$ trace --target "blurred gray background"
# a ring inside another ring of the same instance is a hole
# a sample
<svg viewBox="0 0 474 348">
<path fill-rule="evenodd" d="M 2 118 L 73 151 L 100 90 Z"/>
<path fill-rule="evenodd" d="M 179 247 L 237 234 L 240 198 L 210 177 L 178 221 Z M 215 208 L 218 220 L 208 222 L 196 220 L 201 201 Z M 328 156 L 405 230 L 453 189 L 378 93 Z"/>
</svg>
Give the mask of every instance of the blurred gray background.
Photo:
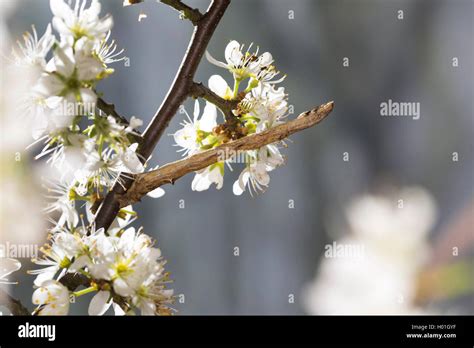
<svg viewBox="0 0 474 348">
<path fill-rule="evenodd" d="M 304 314 L 300 301 L 302 287 L 314 277 L 324 245 L 333 239 L 327 232 L 328 220 L 342 221 L 345 204 L 355 195 L 374 189 L 381 183 L 424 186 L 433 194 L 440 208 L 440 215 L 432 238 L 473 201 L 473 155 L 473 0 L 444 1 L 422 0 L 411 1 L 287 0 L 233 0 L 208 48 L 213 56 L 222 61 L 226 44 L 233 39 L 246 44 L 253 42 L 273 54 L 277 68 L 288 75 L 284 84 L 296 114 L 330 100 L 335 100 L 335 110 L 329 118 L 316 127 L 293 136 L 288 148 L 284 152 L 288 157 L 287 165 L 271 173 L 271 183 L 266 193 L 252 197 L 247 193 L 240 197 L 232 195 L 232 185 L 240 171 L 237 165 L 233 173 L 227 172 L 223 189 L 199 193 L 191 191 L 192 175 L 188 175 L 173 186 L 165 186 L 166 195 L 159 200 L 147 199 L 136 206 L 146 232 L 156 238 L 168 264 L 176 294 L 185 294 L 185 304 L 175 304 L 181 314 Z M 180 63 L 193 29 L 189 22 L 180 20 L 177 13 L 166 6 L 152 1 L 122 9 L 122 0 L 103 0 L 103 13 L 112 13 L 116 22 L 112 36 L 130 59 L 131 67 L 116 63 L 116 74 L 98 86 L 107 101 L 115 103 L 119 112 L 129 117 L 135 115 L 147 124 L 165 96 Z M 34 23 L 41 34 L 52 17 L 48 1 L 20 0 L 8 26 L 13 37 L 18 37 Z M 421 120 L 400 117 L 384 118 L 380 116 L 380 103 L 389 100 L 421 103 Z M 164 164 L 179 158 L 171 136 L 162 139 L 154 153 L 153 164 Z M 221 74 L 230 84 L 231 74 L 202 60 L 196 79 L 205 82 L 213 73 Z M 27 277 L 14 293 L 29 304 L 31 293 Z M 185 115 L 177 114 L 166 133 L 174 133 Z M 188 5 L 205 10 L 209 1 L 187 0 Z M 85 305 L 75 313 L 86 313 L 87 299 L 81 298 Z M 350 162 L 343 162 L 343 152 L 350 152 Z M 452 152 L 459 152 L 459 162 L 452 162 Z M 139 12 L 147 13 L 147 18 L 138 23 Z M 404 10 L 404 20 L 397 19 L 397 10 Z M 350 67 L 343 67 L 343 57 L 350 58 Z M 459 67 L 452 67 L 452 57 L 459 58 Z M 296 303 L 288 303 L 289 294 L 294 294 Z M 288 209 L 289 200 L 294 200 L 295 209 Z M 239 247 L 241 256 L 234 256 L 234 247 Z M 185 201 L 185 209 L 179 209 L 180 199 Z M 294 19 L 289 19 L 290 11 L 294 11 Z M 193 110 L 190 100 L 186 109 Z"/>
</svg>

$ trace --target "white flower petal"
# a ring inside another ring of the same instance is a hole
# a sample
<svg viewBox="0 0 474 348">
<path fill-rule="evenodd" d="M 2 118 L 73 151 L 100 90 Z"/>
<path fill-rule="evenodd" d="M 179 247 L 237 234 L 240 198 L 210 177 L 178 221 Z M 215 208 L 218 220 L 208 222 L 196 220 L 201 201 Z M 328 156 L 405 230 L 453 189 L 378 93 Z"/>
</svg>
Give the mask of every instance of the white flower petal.
<svg viewBox="0 0 474 348">
<path fill-rule="evenodd" d="M 269 52 L 264 52 L 259 58 L 259 62 L 261 66 L 266 66 L 270 65 L 273 61 L 273 57 L 272 56 Z"/>
<path fill-rule="evenodd" d="M 61 18 L 57 17 L 54 17 L 52 21 L 53 26 L 56 31 L 57 31 L 62 35 L 66 35 L 70 33 L 70 31 L 69 29 Z"/>
<path fill-rule="evenodd" d="M 14 259 L 8 258 L 3 257 L 3 255 L 0 255 L 0 283 L 1 285 L 2 281 L 6 281 L 6 277 L 21 268 L 21 263 L 18 261 Z"/>
<path fill-rule="evenodd" d="M 144 172 L 145 169 L 134 150 L 130 148 L 128 148 L 121 157 L 121 159 L 128 172 L 132 173 L 133 174 L 138 174 Z"/>
<path fill-rule="evenodd" d="M 233 40 L 226 46 L 225 53 L 225 58 L 228 64 L 231 65 L 237 65 L 241 62 L 243 55 L 240 50 L 240 45 L 237 41 Z"/>
<path fill-rule="evenodd" d="M 103 35 L 107 32 L 111 30 L 113 26 L 114 22 L 113 23 L 113 18 L 111 15 L 107 15 L 101 19 L 97 24 L 95 28 L 95 31 L 102 34 Z"/>
<path fill-rule="evenodd" d="M 34 282 L 35 285 L 38 286 L 42 286 L 45 282 L 46 281 L 52 280 L 56 274 L 58 270 L 58 268 L 53 266 L 54 267 L 49 268 L 45 268 L 42 272 L 38 274 Z"/>
<path fill-rule="evenodd" d="M 157 188 L 147 193 L 147 195 L 151 197 L 152 198 L 159 198 L 165 195 L 165 191 L 160 187 Z"/>
<path fill-rule="evenodd" d="M 132 116 L 129 123 L 129 127 L 132 129 L 135 129 L 142 126 L 143 125 L 143 121 L 141 119 L 137 118 L 134 116 Z"/>
<path fill-rule="evenodd" d="M 74 71 L 75 67 L 75 61 L 72 48 L 70 47 L 58 47 L 54 52 L 54 57 L 55 67 L 58 73 L 67 78 L 71 77 Z"/>
<path fill-rule="evenodd" d="M 241 195 L 245 190 L 245 188 L 250 178 L 250 174 L 247 168 L 243 170 L 239 176 L 239 179 L 234 183 L 233 188 L 233 193 L 236 195 Z"/>
<path fill-rule="evenodd" d="M 200 101 L 196 100 L 194 106 L 193 118 L 195 123 L 198 118 L 200 114 L 200 107 L 199 102 Z"/>
<path fill-rule="evenodd" d="M 50 0 L 50 7 L 53 14 L 57 17 L 64 18 L 69 21 L 73 20 L 74 16 L 74 14 L 71 8 L 62 0 Z"/>
<path fill-rule="evenodd" d="M 118 304 L 114 303 L 113 304 L 113 308 L 115 316 L 124 316 L 126 314 L 123 310 Z"/>
<path fill-rule="evenodd" d="M 212 75 L 209 79 L 208 84 L 209 88 L 215 93 L 221 97 L 227 99 L 231 96 L 231 90 L 226 81 L 219 75 Z"/>
<path fill-rule="evenodd" d="M 121 249 L 132 247 L 133 245 L 134 239 L 135 241 L 136 232 L 134 227 L 131 227 L 126 230 L 125 230 L 121 236 L 119 241 L 118 248 Z"/>
<path fill-rule="evenodd" d="M 205 52 L 206 58 L 211 64 L 212 64 L 222 68 L 228 68 L 227 64 L 224 63 L 219 61 L 212 57 L 208 51 Z"/>
<path fill-rule="evenodd" d="M 94 111 L 97 99 L 97 96 L 91 89 L 87 88 L 81 88 L 80 90 L 81 100 L 85 111 L 90 112 Z"/>
<path fill-rule="evenodd" d="M 208 189 L 212 183 L 208 178 L 208 177 L 202 174 L 198 173 L 196 173 L 191 185 L 193 191 L 197 191 L 199 192 L 204 191 Z"/>
<path fill-rule="evenodd" d="M 92 0 L 92 3 L 91 3 L 89 8 L 84 10 L 83 12 L 83 16 L 86 18 L 95 19 L 93 18 L 98 17 L 101 11 L 101 5 L 99 1 L 97 0 Z"/>
<path fill-rule="evenodd" d="M 110 295 L 111 294 L 107 291 L 99 291 L 92 299 L 89 306 L 88 310 L 88 314 L 90 315 L 99 316 L 103 315 L 110 307 L 113 301 L 109 301 Z"/>
<path fill-rule="evenodd" d="M 86 255 L 81 255 L 80 257 L 76 258 L 74 262 L 70 265 L 69 270 L 71 272 L 77 272 L 81 269 L 85 267 L 90 261 L 88 256 Z"/>
<path fill-rule="evenodd" d="M 141 314 L 144 316 L 154 316 L 155 314 L 156 306 L 154 302 L 152 301 L 142 300 L 141 305 L 140 303 Z"/>
<path fill-rule="evenodd" d="M 234 195 L 241 196 L 244 191 L 244 190 L 241 186 L 239 180 L 236 180 L 233 185 L 233 191 Z"/>
<path fill-rule="evenodd" d="M 126 297 L 133 295 L 133 290 L 122 278 L 118 278 L 114 280 L 113 285 L 114 290 L 118 295 Z"/>
<path fill-rule="evenodd" d="M 211 103 L 207 102 L 202 116 L 199 122 L 199 129 L 210 133 L 217 124 L 216 120 L 217 118 L 217 110 L 215 105 Z"/>
</svg>

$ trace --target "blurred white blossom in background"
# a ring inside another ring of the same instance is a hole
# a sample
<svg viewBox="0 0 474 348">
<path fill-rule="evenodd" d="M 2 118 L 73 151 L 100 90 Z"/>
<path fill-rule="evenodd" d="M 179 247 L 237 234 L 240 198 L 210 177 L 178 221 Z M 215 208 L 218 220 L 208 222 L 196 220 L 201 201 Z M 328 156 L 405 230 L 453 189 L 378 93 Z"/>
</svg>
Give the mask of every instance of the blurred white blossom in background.
<svg viewBox="0 0 474 348">
<path fill-rule="evenodd" d="M 2 169 L 0 173 L 0 189 L 2 196 L 0 207 L 0 256 L 1 273 L 0 277 L 8 275 L 20 268 L 20 263 L 15 260 L 17 253 L 24 249 L 21 245 L 34 246 L 45 237 L 44 230 L 44 218 L 41 212 L 41 200 L 36 188 L 37 186 L 29 161 L 25 153 L 25 149 L 31 142 L 31 131 L 25 125 L 25 120 L 18 116 L 18 97 L 24 88 L 32 71 L 27 69 L 2 69 L 0 76 L 0 165 Z M 2 0 L 0 4 L 0 51 L 5 53 L 9 51 L 12 43 L 5 23 L 8 16 L 15 9 L 16 1 Z M 2 64 L 10 63 L 6 57 L 1 56 Z M 18 257 L 25 257 L 29 258 L 35 255 L 18 255 Z M 30 253 L 35 249 L 30 247 L 27 249 Z M 4 283 L 11 280 L 3 278 Z"/>
<path fill-rule="evenodd" d="M 416 187 L 409 187 L 387 196 L 365 195 L 353 201 L 348 207 L 346 213 L 349 232 L 336 243 L 341 246 L 361 246 L 362 253 L 355 256 L 341 253 L 323 259 L 315 280 L 304 289 L 303 299 L 306 311 L 311 314 L 345 314 L 349 315 L 366 314 L 418 314 L 423 310 L 414 304 L 416 294 L 419 271 L 428 258 L 429 248 L 427 237 L 436 219 L 436 209 L 434 200 L 426 190 Z"/>
</svg>

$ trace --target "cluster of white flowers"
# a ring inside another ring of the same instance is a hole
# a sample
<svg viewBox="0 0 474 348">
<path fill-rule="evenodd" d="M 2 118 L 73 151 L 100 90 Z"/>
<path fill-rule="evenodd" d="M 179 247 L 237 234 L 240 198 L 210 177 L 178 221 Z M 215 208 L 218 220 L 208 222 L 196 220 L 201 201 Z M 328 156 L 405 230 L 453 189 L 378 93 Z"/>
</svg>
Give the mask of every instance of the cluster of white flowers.
<svg viewBox="0 0 474 348">
<path fill-rule="evenodd" d="M 274 66 L 271 54 L 266 52 L 258 56 L 258 49 L 254 54 L 249 51 L 243 52 L 243 47 L 236 41 L 230 41 L 225 50 L 226 63 L 218 61 L 206 52 L 206 56 L 211 63 L 226 69 L 232 74 L 234 81 L 234 88 L 230 88 L 224 78 L 219 75 L 212 75 L 208 83 L 210 90 L 223 99 L 237 101 L 237 107 L 233 112 L 234 121 L 218 124 L 217 117 L 217 109 L 213 104 L 207 103 L 201 116 L 199 105 L 196 100 L 193 118 L 182 122 L 183 127 L 174 134 L 175 143 L 181 147 L 185 155 L 190 155 L 219 146 L 235 137 L 243 136 L 267 130 L 281 123 L 288 113 L 287 97 L 283 87 L 278 88 L 274 86 L 285 78 L 278 78 L 279 73 Z M 233 187 L 234 194 L 241 195 L 247 187 L 256 192 L 265 190 L 269 184 L 270 178 L 268 173 L 285 162 L 276 144 L 271 144 L 257 150 L 247 151 L 240 157 L 245 158 L 245 167 Z M 225 163 L 231 165 L 233 158 L 217 163 L 197 172 L 192 183 L 192 189 L 198 191 L 206 190 L 214 183 L 219 190 L 223 185 Z M 240 86 L 248 79 L 247 87 L 242 90 Z"/>
<path fill-rule="evenodd" d="M 44 268 L 29 272 L 36 275 L 33 302 L 38 306 L 35 315 L 64 315 L 68 313 L 71 298 L 97 292 L 91 301 L 88 312 L 92 315 L 102 315 L 112 304 L 116 315 L 140 313 L 144 315 L 171 314 L 172 291 L 165 288 L 168 276 L 164 269 L 165 263 L 150 237 L 128 226 L 135 214 L 131 207 L 122 209 L 112 227 L 95 231 L 92 209 L 116 183 L 121 183 L 121 175 L 138 174 L 145 170 L 144 160 L 137 156 L 136 130 L 143 122 L 133 116 L 127 125 L 97 107 L 98 96 L 96 89 L 98 82 L 115 72 L 107 65 L 121 60 L 114 41 L 109 41 L 113 21 L 111 16 L 100 17 L 101 6 L 98 0 L 49 0 L 54 19 L 40 39 L 34 27 L 32 33 L 26 33 L 13 52 L 12 68 L 25 77 L 22 97 L 19 101 L 21 114 L 30 125 L 35 143 L 44 142 L 45 146 L 36 158 L 47 157 L 47 162 L 60 173 L 57 180 L 46 182 L 48 203 L 45 212 L 56 218 L 50 231 L 49 243 L 41 249 L 44 257 L 32 261 Z M 59 281 L 69 273 L 83 275 L 85 288 L 72 292 Z M 17 268 L 17 262 L 2 260 L 1 281 Z M 84 208 L 90 225 L 85 226 L 79 210 Z M 164 192 L 160 189 L 150 194 L 159 198 Z M 53 33 L 53 28 L 59 35 L 58 39 Z"/>
<path fill-rule="evenodd" d="M 421 188 L 409 187 L 389 196 L 362 196 L 351 204 L 346 212 L 350 233 L 336 242 L 341 247 L 357 247 L 358 253 L 334 255 L 322 259 L 317 278 L 305 289 L 304 300 L 307 311 L 312 314 L 337 314 L 341 315 L 380 314 L 414 314 L 422 312 L 415 304 L 419 272 L 427 258 L 429 250 L 427 236 L 435 221 L 435 204 L 430 194 Z"/>
<path fill-rule="evenodd" d="M 137 129 L 143 122 L 133 116 L 127 125 L 103 109 L 109 109 L 96 91 L 98 83 L 115 72 L 109 65 L 122 59 L 114 41 L 109 41 L 113 21 L 111 16 L 100 16 L 101 6 L 98 0 L 49 0 L 54 18 L 40 38 L 34 28 L 13 51 L 13 62 L 19 76 L 28 76 L 24 81 L 20 112 L 31 126 L 34 145 L 43 142 L 44 147 L 36 158 L 48 157 L 46 162 L 59 173 L 54 181 L 48 180 L 46 185 L 48 202 L 45 210 L 53 224 L 48 244 L 42 248 L 43 257 L 33 261 L 44 268 L 29 272 L 36 275 L 33 302 L 38 306 L 34 314 L 68 314 L 71 298 L 97 292 L 90 302 L 89 315 L 102 315 L 112 306 L 116 315 L 140 313 L 146 315 L 171 314 L 172 291 L 167 289 L 168 274 L 164 270 L 165 263 L 150 237 L 128 226 L 135 214 L 131 207 L 122 209 L 112 226 L 106 230 L 95 227 L 92 209 L 102 203 L 105 196 L 115 184 L 123 184 L 121 178 L 143 172 L 149 159 L 138 156 Z M 184 127 L 174 134 L 176 142 L 188 156 L 245 136 L 265 131 L 282 123 L 288 112 L 287 96 L 283 87 L 274 87 L 284 79 L 273 65 L 271 53 L 245 52 L 239 42 L 231 41 L 225 49 L 225 63 L 217 61 L 205 52 L 210 62 L 229 71 L 235 81 L 231 89 L 222 76 L 214 75 L 209 80 L 209 89 L 224 100 L 232 101 L 235 106 L 231 111 L 223 109 L 224 123 L 218 123 L 216 105 L 207 102 L 202 113 L 196 100 L 193 117 L 181 123 Z M 256 193 L 268 187 L 270 178 L 268 173 L 284 163 L 278 144 L 274 143 L 261 148 L 243 153 L 245 167 L 234 185 L 233 192 L 239 196 L 248 188 Z M 193 190 L 202 191 L 215 184 L 219 190 L 223 185 L 225 164 L 230 165 L 234 159 L 226 158 L 196 173 L 192 185 Z M 69 274 L 80 274 L 84 288 L 69 290 L 62 280 Z M 148 194 L 153 197 L 160 197 L 165 193 L 160 187 Z M 81 209 L 85 211 L 88 222 L 85 226 Z"/>
<path fill-rule="evenodd" d="M 36 274 L 35 285 L 39 286 L 33 296 L 33 302 L 38 305 L 36 313 L 40 315 L 67 314 L 71 296 L 79 296 L 92 292 L 97 292 L 90 302 L 89 309 L 89 315 L 102 315 L 112 306 L 116 315 L 134 314 L 137 309 L 144 315 L 160 315 L 171 314 L 171 309 L 167 306 L 172 303 L 172 291 L 165 288 L 168 274 L 164 272 L 164 262 L 161 257 L 160 249 L 154 248 L 151 238 L 132 227 L 127 227 L 121 224 L 115 228 L 111 228 L 106 234 L 103 228 L 89 233 L 79 230 L 73 233 L 65 230 L 56 232 L 52 237 L 51 244 L 43 249 L 44 258 L 34 262 L 46 267 L 29 273 Z M 86 276 L 90 281 L 90 287 L 72 293 L 58 281 L 68 273 L 79 273 Z"/>
<path fill-rule="evenodd" d="M 25 95 L 21 101 L 21 114 L 31 125 L 36 142 L 44 141 L 45 146 L 37 158 L 49 155 L 48 161 L 60 174 L 58 182 L 52 183 L 49 197 L 54 201 L 46 208 L 47 212 L 57 212 L 61 214 L 56 226 L 57 230 L 63 227 L 75 228 L 79 221 L 74 202 L 80 200 L 93 204 L 108 189 L 113 185 L 121 172 L 136 174 L 144 171 L 144 166 L 136 154 L 137 144 L 133 142 L 136 128 L 143 123 L 134 117 L 128 125 L 118 123 L 116 119 L 98 110 L 96 106 L 98 97 L 95 89 L 98 82 L 107 77 L 115 71 L 107 65 L 121 60 L 117 57 L 123 52 L 118 51 L 114 41 L 108 43 L 113 22 L 111 16 L 100 17 L 101 5 L 97 0 L 78 0 L 67 3 L 63 0 L 50 0 L 50 6 L 54 16 L 52 24 L 48 26 L 43 36 L 39 39 L 34 27 L 33 32 L 24 34 L 24 43 L 18 43 L 18 47 L 13 51 L 15 67 L 20 71 L 33 71 L 32 77 L 25 84 Z M 59 33 L 59 40 L 54 36 L 52 27 Z"/>
<path fill-rule="evenodd" d="M 32 33 L 26 33 L 23 40 L 13 52 L 15 67 L 20 71 L 32 71 L 30 81 L 25 81 L 25 95 L 20 102 L 22 115 L 32 128 L 33 138 L 38 142 L 44 141 L 45 147 L 37 158 L 49 155 L 48 161 L 61 173 L 59 183 L 53 185 L 56 201 L 48 207 L 49 211 L 57 210 L 63 212 L 57 226 L 75 227 L 78 223 L 77 214 L 71 213 L 75 200 L 85 200 L 93 203 L 104 191 L 112 186 L 121 172 L 136 174 L 144 171 L 144 167 L 135 152 L 137 145 L 134 141 L 135 129 L 143 123 L 139 120 L 133 117 L 129 125 L 120 124 L 111 116 L 103 113 L 97 109 L 97 94 L 95 89 L 98 82 L 111 75 L 115 71 L 107 65 L 122 60 L 118 57 L 123 51 L 118 51 L 114 41 L 108 42 L 113 21 L 111 16 L 100 17 L 101 6 L 98 0 L 78 0 L 67 3 L 63 0 L 50 0 L 50 6 L 55 18 L 40 39 L 34 27 Z M 59 33 L 59 40 L 54 36 L 52 27 Z"/>
</svg>

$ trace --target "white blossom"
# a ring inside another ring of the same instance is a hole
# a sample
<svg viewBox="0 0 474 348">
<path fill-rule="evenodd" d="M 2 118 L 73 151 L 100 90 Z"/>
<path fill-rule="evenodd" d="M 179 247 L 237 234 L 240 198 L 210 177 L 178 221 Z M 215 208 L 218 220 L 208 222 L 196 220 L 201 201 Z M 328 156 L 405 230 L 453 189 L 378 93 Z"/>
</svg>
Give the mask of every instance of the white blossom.
<svg viewBox="0 0 474 348">
<path fill-rule="evenodd" d="M 426 260 L 428 249 L 427 233 L 433 225 L 435 216 L 435 206 L 432 197 L 421 188 L 407 188 L 388 196 L 365 195 L 354 201 L 347 210 L 347 214 L 350 232 L 336 243 L 340 245 L 349 246 L 358 246 L 361 251 L 358 255 L 342 255 L 338 257 L 327 257 L 322 260 L 316 279 L 305 288 L 304 301 L 307 311 L 312 314 L 350 314 L 354 315 L 367 314 L 416 314 L 421 312 L 414 302 L 417 286 L 417 277 L 422 266 Z M 405 201 L 403 207 L 398 206 L 398 199 Z"/>
<path fill-rule="evenodd" d="M 176 145 L 181 147 L 184 155 L 192 155 L 200 151 L 202 147 L 210 145 L 209 140 L 207 137 L 206 133 L 210 133 L 217 124 L 216 120 L 217 116 L 217 113 L 215 105 L 207 102 L 202 115 L 199 119 L 200 111 L 199 102 L 196 100 L 192 121 L 186 111 L 186 115 L 188 119 L 181 123 L 182 128 L 173 134 Z"/>
<path fill-rule="evenodd" d="M 181 123 L 183 128 L 174 133 L 174 138 L 177 145 L 181 147 L 184 154 L 190 156 L 201 151 L 211 148 L 215 145 L 217 140 L 212 131 L 217 124 L 217 114 L 215 105 L 207 102 L 201 118 L 199 118 L 200 110 L 198 101 L 196 101 L 192 121 L 187 113 L 188 120 Z M 216 184 L 217 190 L 223 186 L 224 162 L 220 162 L 212 165 L 200 171 L 196 172 L 195 176 L 192 182 L 192 190 L 197 191 L 203 191 L 208 189 L 212 184 Z"/>
<path fill-rule="evenodd" d="M 270 181 L 270 177 L 268 173 L 284 163 L 284 159 L 276 145 L 267 145 L 256 151 L 249 151 L 247 152 L 249 160 L 245 168 L 241 173 L 238 180 L 233 184 L 233 191 L 235 195 L 241 195 L 245 190 L 248 185 L 251 188 L 250 193 L 264 191 L 268 186 Z"/>
<path fill-rule="evenodd" d="M 114 291 L 121 296 L 132 296 L 146 279 L 155 276 L 161 265 L 155 261 L 161 255 L 159 250 L 151 247 L 151 241 L 149 237 L 143 234 L 137 233 L 134 228 L 129 228 L 119 237 L 114 239 L 98 236 L 96 246 L 98 254 L 102 254 L 101 258 L 104 262 L 99 264 L 95 264 L 90 266 L 91 273 L 98 278 L 112 281 Z"/>
<path fill-rule="evenodd" d="M 69 291 L 65 286 L 58 282 L 52 280 L 48 280 L 41 284 L 41 286 L 33 292 L 32 300 L 35 305 L 38 305 L 36 312 L 39 315 L 67 315 L 69 311 L 70 299 L 70 295 Z"/>
<path fill-rule="evenodd" d="M 272 54 L 266 52 L 259 56 L 258 55 L 258 50 L 254 53 L 250 53 L 249 51 L 252 45 L 250 45 L 247 51 L 243 53 L 243 47 L 237 41 L 233 40 L 227 46 L 225 50 L 225 58 L 226 62 L 221 62 L 213 58 L 206 50 L 206 56 L 210 63 L 228 70 L 233 74 L 236 80 L 242 80 L 251 77 L 256 79 L 263 74 L 263 71 L 269 68 L 273 62 Z"/>
<path fill-rule="evenodd" d="M 75 202 L 74 198 L 75 192 L 74 187 L 69 184 L 58 182 L 50 182 L 50 187 L 47 188 L 48 192 L 47 196 L 51 201 L 45 209 L 46 213 L 58 212 L 61 214 L 56 224 L 55 229 L 61 228 L 64 226 L 71 228 L 76 227 L 79 221 L 79 216 L 75 206 Z"/>
<path fill-rule="evenodd" d="M 113 293 L 122 297 L 132 311 L 134 306 L 145 314 L 162 314 L 168 311 L 167 304 L 171 303 L 172 293 L 164 287 L 166 276 L 160 250 L 154 247 L 151 238 L 132 227 L 124 228 L 130 222 L 124 219 L 115 230 L 113 234 L 106 234 L 103 228 L 96 231 L 94 229 L 88 234 L 74 233 L 64 230 L 52 235 L 50 245 L 42 250 L 45 255 L 43 259 L 34 262 L 47 268 L 29 272 L 37 275 L 35 285 L 44 287 L 56 277 L 60 279 L 64 274 L 80 272 L 88 274 L 95 283 L 108 282 Z M 103 315 L 111 305 L 114 305 L 114 311 L 118 314 L 123 314 L 120 308 L 114 304 L 109 290 L 104 290 L 93 286 L 81 292 L 86 293 L 97 290 L 99 291 L 93 298 L 89 307 L 89 315 Z M 78 296 L 82 295 L 80 291 L 74 294 Z"/>
<path fill-rule="evenodd" d="M 287 96 L 284 91 L 283 87 L 276 89 L 274 85 L 259 83 L 256 87 L 251 90 L 239 104 L 240 112 L 246 113 L 257 120 L 257 132 L 269 129 L 283 123 L 283 119 L 287 116 L 288 110 Z"/>
<path fill-rule="evenodd" d="M 96 187 L 112 187 L 117 179 L 122 184 L 121 173 L 124 177 L 128 174 L 138 174 L 144 172 L 144 167 L 139 158 L 136 152 L 138 144 L 134 143 L 125 149 L 120 149 L 116 153 L 113 149 L 109 148 L 100 153 L 95 149 L 85 154 L 86 158 L 86 162 L 83 167 L 75 171 L 75 178 L 78 184 L 77 189 L 78 193 L 82 195 L 86 192 L 88 184 L 91 183 Z"/>
<path fill-rule="evenodd" d="M 150 316 L 164 314 L 170 314 L 169 308 L 166 306 L 172 302 L 173 290 L 164 288 L 163 284 L 155 279 L 149 279 L 142 285 L 137 293 L 132 297 L 132 302 L 136 307 L 140 309 L 142 315 Z"/>
<path fill-rule="evenodd" d="M 67 116 L 81 114 L 76 111 L 90 112 L 94 111 L 97 97 L 90 87 L 93 82 L 98 78 L 103 70 L 103 67 L 100 61 L 81 50 L 73 51 L 72 47 L 58 47 L 54 52 L 54 71 L 43 77 L 39 82 L 41 88 L 48 92 L 48 96 L 59 96 L 64 98 L 65 104 L 63 102 L 63 114 Z"/>
<path fill-rule="evenodd" d="M 20 102 L 20 113 L 31 126 L 32 132 L 32 137 L 36 140 L 44 136 L 45 134 L 56 133 L 68 128 L 72 123 L 74 116 L 65 114 L 61 110 L 61 103 L 63 102 L 63 98 L 58 96 L 52 96 L 48 90 L 43 86 L 41 82 L 34 86 Z"/>
<path fill-rule="evenodd" d="M 103 230 L 95 233 L 90 242 L 90 261 L 86 267 L 93 277 L 111 282 L 113 291 L 117 294 L 126 298 L 130 298 L 133 304 L 147 314 L 151 314 L 151 310 L 156 311 L 156 303 L 168 302 L 171 294 L 165 290 L 162 281 L 164 276 L 163 271 L 163 264 L 160 260 L 161 252 L 152 246 L 152 241 L 147 235 L 137 232 L 132 227 L 127 229 L 118 237 L 106 236 Z M 111 304 L 108 295 L 102 292 L 95 297 L 89 308 L 91 313 L 102 315 Z"/>
<path fill-rule="evenodd" d="M 24 43 L 18 42 L 18 48 L 13 50 L 13 55 L 15 59 L 15 64 L 20 67 L 29 69 L 32 73 L 33 79 L 37 79 L 45 71 L 47 62 L 46 57 L 55 42 L 55 36 L 52 34 L 51 25 L 48 25 L 46 30 L 42 37 L 38 39 L 38 35 L 34 26 L 32 28 L 32 33 L 26 32 L 23 36 Z"/>
<path fill-rule="evenodd" d="M 51 244 L 40 248 L 44 256 L 42 259 L 34 259 L 33 262 L 38 265 L 47 267 L 29 271 L 29 274 L 38 275 L 34 281 L 35 285 L 40 286 L 44 281 L 51 280 L 57 275 L 57 279 L 59 279 L 66 273 L 68 268 L 73 264 L 73 260 L 79 256 L 84 251 L 84 244 L 80 237 L 65 230 L 62 230 L 53 234 Z"/>
<path fill-rule="evenodd" d="M 132 204 L 121 209 L 109 228 L 108 231 L 108 235 L 115 237 L 118 233 L 122 232 L 133 222 L 134 222 L 137 216 L 136 212 L 134 210 Z M 94 217 L 89 221 L 93 222 Z"/>
<path fill-rule="evenodd" d="M 57 147 L 48 160 L 49 163 L 59 169 L 64 174 L 74 172 L 78 170 L 78 168 L 83 168 L 87 163 L 89 156 L 95 149 L 95 140 L 87 137 L 83 134 L 69 133 L 65 135 L 63 143 Z"/>
<path fill-rule="evenodd" d="M 67 3 L 63 0 L 50 0 L 50 4 L 51 10 L 54 14 L 53 23 L 54 28 L 60 33 L 62 38 L 66 40 L 70 44 L 84 37 L 91 40 L 100 40 L 104 38 L 113 25 L 113 18 L 109 15 L 99 18 L 101 10 L 101 5 L 98 0 L 92 0 L 88 8 L 86 8 L 88 0 L 75 0 L 73 9 L 71 0 Z"/>
<path fill-rule="evenodd" d="M 192 182 L 192 191 L 202 191 L 206 190 L 213 184 L 215 184 L 218 190 L 222 188 L 224 180 L 224 162 L 219 162 L 212 165 L 200 171 L 196 172 L 195 176 Z"/>
</svg>

